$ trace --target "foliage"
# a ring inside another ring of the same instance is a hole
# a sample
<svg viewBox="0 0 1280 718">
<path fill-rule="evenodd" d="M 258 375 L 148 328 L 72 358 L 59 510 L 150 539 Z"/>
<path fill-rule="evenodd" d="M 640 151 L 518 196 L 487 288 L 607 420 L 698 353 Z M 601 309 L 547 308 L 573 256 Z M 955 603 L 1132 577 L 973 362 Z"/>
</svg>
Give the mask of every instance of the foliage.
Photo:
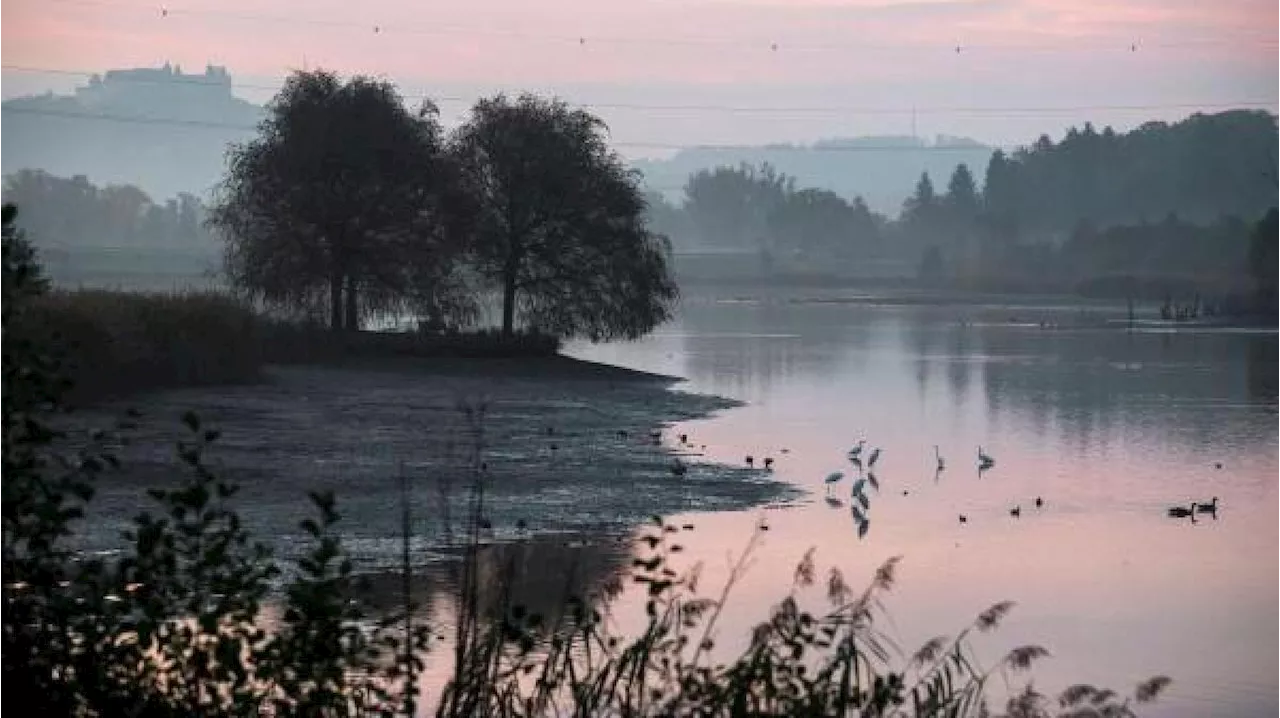
<svg viewBox="0 0 1280 718">
<path fill-rule="evenodd" d="M 1267 111 L 1235 110 L 1209 115 L 1197 114 L 1177 123 L 1148 122 L 1128 133 L 1117 133 L 1108 127 L 1099 132 L 1090 124 L 1069 130 L 1058 144 L 1046 137 L 1008 156 L 994 155 L 988 168 L 986 199 L 989 208 L 1006 214 L 1025 230 L 1067 231 L 1083 220 L 1099 226 L 1145 221 L 1175 212 L 1196 222 L 1211 222 L 1221 215 L 1258 216 L 1275 202 L 1277 139 L 1276 117 Z"/>
<path fill-rule="evenodd" d="M 416 114 L 408 111 L 390 83 L 357 76 L 345 82 L 329 72 L 295 72 L 271 103 L 256 138 L 231 150 L 229 170 L 211 212 L 211 222 L 227 240 L 226 267 L 233 284 L 270 304 L 296 309 L 326 306 L 332 329 L 358 329 L 362 313 L 400 305 L 415 283 L 448 275 L 443 223 L 435 192 L 444 179 L 439 163 L 440 130 L 434 106 L 426 105 Z M 429 265 L 433 271 L 412 271 L 419 265 Z"/>
<path fill-rule="evenodd" d="M 724 166 L 692 173 L 685 186 L 685 199 L 681 208 L 685 233 L 693 233 L 704 246 L 814 255 L 846 259 L 876 251 L 883 219 L 871 211 L 860 196 L 850 202 L 828 190 L 812 188 L 797 189 L 795 178 L 779 173 L 768 163 L 757 168 L 745 164 L 736 168 Z"/>
<path fill-rule="evenodd" d="M 1259 301 L 1270 305 L 1271 309 L 1275 309 L 1278 279 L 1277 243 L 1280 236 L 1280 212 L 1273 206 L 1255 226 L 1251 234 L 1248 255 L 1248 269 L 1257 291 L 1260 295 Z"/>
<path fill-rule="evenodd" d="M 23 207 L 23 226 L 42 241 L 56 241 L 67 247 L 144 247 L 152 249 L 182 248 L 199 251 L 215 246 L 214 239 L 203 226 L 205 210 L 200 200 L 187 192 L 158 204 L 138 187 L 127 184 L 94 185 L 83 175 L 63 179 L 41 170 L 22 169 L 4 177 L 4 201 Z"/>
<path fill-rule="evenodd" d="M 503 294 L 503 334 L 512 335 L 518 322 L 561 337 L 584 336 L 593 340 L 638 337 L 668 318 L 677 290 L 668 273 L 666 240 L 651 233 L 643 218 L 644 202 L 636 177 L 607 146 L 603 123 L 589 112 L 572 109 L 563 102 L 524 95 L 512 101 L 501 95 L 476 103 L 469 118 L 452 136 L 451 151 L 473 204 L 469 227 L 478 272 Z"/>
<path fill-rule="evenodd" d="M 79 401 L 161 387 L 238 382 L 256 378 L 263 362 L 258 320 L 251 309 L 228 295 L 209 292 L 150 294 L 94 290 L 54 290 L 33 298 L 23 306 L 22 316 L 6 322 L 6 334 L 46 346 L 59 346 L 62 372 L 75 385 L 68 398 Z"/>
</svg>

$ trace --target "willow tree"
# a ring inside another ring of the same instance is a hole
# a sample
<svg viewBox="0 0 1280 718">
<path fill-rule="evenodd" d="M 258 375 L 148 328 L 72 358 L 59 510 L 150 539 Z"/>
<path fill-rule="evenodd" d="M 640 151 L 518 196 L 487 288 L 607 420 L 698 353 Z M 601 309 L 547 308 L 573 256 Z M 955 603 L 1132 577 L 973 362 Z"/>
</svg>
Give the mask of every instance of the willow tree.
<svg viewBox="0 0 1280 718">
<path fill-rule="evenodd" d="M 668 269 L 669 242 L 648 229 L 638 175 L 627 169 L 619 156 L 608 148 L 602 120 L 557 100 L 524 95 L 513 101 L 502 95 L 476 103 L 469 118 L 453 135 L 450 150 L 472 202 L 469 225 L 476 268 L 503 296 L 502 331 L 510 337 L 518 323 L 562 337 L 580 336 L 596 340 L 639 337 L 668 318 L 677 291 Z"/>
<path fill-rule="evenodd" d="M 417 112 L 408 110 L 391 84 L 360 76 L 345 81 L 326 71 L 294 73 L 269 105 L 255 138 L 230 150 L 228 173 L 217 190 L 209 221 L 226 239 L 226 269 L 233 284 L 269 304 L 299 310 L 315 310 L 326 306 L 332 329 L 358 329 L 361 313 L 398 304 L 408 296 L 413 275 L 405 269 L 418 257 L 436 255 L 421 246 L 437 242 L 436 215 L 442 135 L 434 107 L 427 105 Z"/>
</svg>

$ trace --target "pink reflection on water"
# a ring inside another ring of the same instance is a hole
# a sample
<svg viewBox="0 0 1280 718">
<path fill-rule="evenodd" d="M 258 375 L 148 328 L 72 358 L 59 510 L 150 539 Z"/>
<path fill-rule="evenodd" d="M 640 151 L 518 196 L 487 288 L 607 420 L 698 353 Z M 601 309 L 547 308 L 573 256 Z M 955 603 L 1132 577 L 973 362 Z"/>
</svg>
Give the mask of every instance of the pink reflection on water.
<svg viewBox="0 0 1280 718">
<path fill-rule="evenodd" d="M 1051 691 L 1079 681 L 1125 690 L 1147 675 L 1169 674 L 1175 686 L 1152 715 L 1258 715 L 1277 712 L 1277 476 L 1275 417 L 1244 385 L 1252 380 L 1254 347 L 1239 337 L 1179 336 L 1170 340 L 1106 329 L 1042 334 L 1035 325 L 959 327 L 909 310 L 735 305 L 688 309 L 681 327 L 637 345 L 588 353 L 592 358 L 669 371 L 680 362 L 690 390 L 722 393 L 751 403 L 713 418 L 674 427 L 706 450 L 706 461 L 740 464 L 746 454 L 774 457 L 776 473 L 812 492 L 811 500 L 797 507 L 733 514 L 698 514 L 672 519 L 697 524 L 686 560 L 704 562 L 703 591 L 717 590 L 727 573 L 725 553 L 740 551 L 761 514 L 771 529 L 720 623 L 721 651 L 741 650 L 752 627 L 789 588 L 793 569 L 808 548 L 816 547 L 819 567 L 837 566 L 857 589 L 887 557 L 903 555 L 899 583 L 888 603 L 891 633 L 908 653 L 932 635 L 956 633 L 992 602 L 1008 599 L 1019 604 L 1006 625 L 978 645 L 989 662 L 1013 646 L 1037 642 L 1055 654 L 1035 671 L 1036 687 Z M 857 476 L 844 454 L 861 437 L 884 451 L 875 471 L 881 490 L 871 491 L 870 532 L 859 541 L 847 505 L 850 478 L 834 488 L 847 507 L 826 505 L 823 478 L 836 469 Z M 1195 523 L 1166 517 L 1166 508 L 1216 497 L 1222 502 L 1217 518 L 1201 514 Z M 978 475 L 978 445 L 996 458 L 995 468 Z M 948 466 L 935 480 L 933 445 L 938 444 Z M 1274 347 L 1261 368 L 1275 375 Z M 641 597 L 632 594 L 630 613 L 638 616 Z M 699 335 L 708 326 L 720 336 Z"/>
</svg>

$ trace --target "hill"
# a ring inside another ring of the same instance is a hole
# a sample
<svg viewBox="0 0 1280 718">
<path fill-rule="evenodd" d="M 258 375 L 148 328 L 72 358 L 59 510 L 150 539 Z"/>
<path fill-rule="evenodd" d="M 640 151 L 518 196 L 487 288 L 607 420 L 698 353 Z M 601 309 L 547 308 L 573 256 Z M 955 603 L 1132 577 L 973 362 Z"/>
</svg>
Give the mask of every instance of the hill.
<svg viewBox="0 0 1280 718">
<path fill-rule="evenodd" d="M 0 170 L 7 175 L 28 167 L 67 177 L 83 175 L 97 184 L 131 184 L 153 196 L 166 197 L 185 192 L 203 195 L 220 178 L 227 144 L 248 138 L 261 115 L 261 107 L 233 96 L 231 76 L 224 68 L 208 66 L 203 73 L 189 74 L 167 64 L 160 68 L 120 69 L 93 76 L 71 96 L 41 95 L 11 99 L 2 104 L 4 125 Z"/>
</svg>

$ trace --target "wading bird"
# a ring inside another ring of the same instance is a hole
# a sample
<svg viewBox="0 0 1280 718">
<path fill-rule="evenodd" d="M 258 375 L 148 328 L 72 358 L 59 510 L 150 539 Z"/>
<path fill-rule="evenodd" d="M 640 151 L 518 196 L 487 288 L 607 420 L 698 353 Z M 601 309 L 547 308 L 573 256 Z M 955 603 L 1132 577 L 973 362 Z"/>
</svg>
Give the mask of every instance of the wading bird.
<svg viewBox="0 0 1280 718">
<path fill-rule="evenodd" d="M 771 457 L 766 457 L 764 460 L 764 468 L 767 470 L 771 470 L 773 465 L 774 461 Z"/>
<path fill-rule="evenodd" d="M 1167 511 L 1167 515 L 1171 517 L 1180 518 L 1192 517 L 1194 520 L 1194 515 L 1196 511 L 1197 505 L 1194 501 L 1189 508 L 1180 506 L 1170 507 Z"/>
<path fill-rule="evenodd" d="M 881 449 L 876 447 L 870 455 L 867 464 L 868 469 L 874 466 L 881 454 Z"/>
<path fill-rule="evenodd" d="M 824 482 L 828 490 L 833 486 L 844 478 L 844 472 L 833 472 L 825 478 Z"/>
<path fill-rule="evenodd" d="M 1041 498 L 1037 496 L 1033 504 L 1037 507 L 1035 508 L 1040 508 L 1043 506 L 1043 502 Z"/>
<path fill-rule="evenodd" d="M 754 467 L 754 457 L 750 455 L 745 457 L 745 462 L 748 467 Z"/>
<path fill-rule="evenodd" d="M 945 460 L 941 457 L 938 445 L 934 445 L 936 462 L 936 471 L 939 472 L 943 471 L 945 468 Z"/>
<path fill-rule="evenodd" d="M 682 462 L 677 457 L 674 461 L 670 469 L 673 475 L 677 477 L 682 477 L 686 475 L 688 471 L 688 466 Z"/>
<path fill-rule="evenodd" d="M 1016 506 L 1009 510 L 1010 516 L 1016 518 L 1020 517 L 1021 513 L 1021 506 Z"/>
<path fill-rule="evenodd" d="M 992 468 L 995 464 L 994 458 L 984 452 L 984 451 L 980 445 L 978 448 L 978 464 L 980 470 L 986 470 Z"/>
</svg>

